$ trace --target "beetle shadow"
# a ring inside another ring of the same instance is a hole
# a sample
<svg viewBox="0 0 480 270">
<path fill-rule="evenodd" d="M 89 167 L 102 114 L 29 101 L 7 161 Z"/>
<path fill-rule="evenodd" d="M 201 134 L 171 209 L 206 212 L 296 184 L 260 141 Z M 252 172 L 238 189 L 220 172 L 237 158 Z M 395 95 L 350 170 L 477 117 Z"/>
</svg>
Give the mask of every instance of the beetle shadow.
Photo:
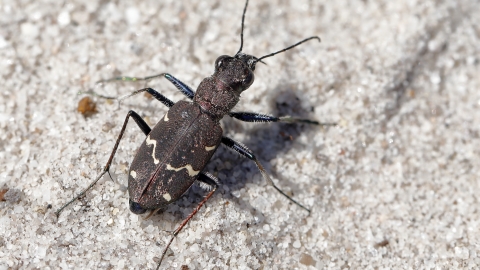
<svg viewBox="0 0 480 270">
<path fill-rule="evenodd" d="M 282 123 L 244 123 L 235 119 L 227 119 L 225 122 L 225 135 L 236 139 L 235 133 L 239 133 L 248 134 L 244 140 L 237 140 L 247 146 L 255 155 L 259 161 L 265 168 L 267 172 L 274 180 L 279 188 L 285 191 L 295 199 L 295 194 L 300 194 L 304 192 L 295 182 L 295 180 L 282 175 L 271 162 L 275 158 L 287 158 L 291 150 L 298 146 L 297 138 L 305 133 L 318 132 L 324 131 L 319 126 L 299 123 L 292 124 Z M 270 95 L 270 102 L 268 110 L 257 112 L 279 116 L 290 116 L 315 120 L 324 121 L 327 119 L 313 119 L 312 113 L 315 107 L 306 108 L 305 103 L 295 90 L 293 86 L 285 85 L 279 85 L 271 90 L 274 94 Z M 222 147 L 226 152 L 224 156 L 233 164 L 237 164 L 227 176 L 228 177 L 235 173 L 237 167 L 245 167 L 249 169 L 246 174 L 242 173 L 237 178 L 233 184 L 228 182 L 230 190 L 240 190 L 248 183 L 261 184 L 265 181 L 262 177 L 254 162 L 248 159 L 242 157 L 227 147 Z M 278 192 L 270 188 L 269 192 Z"/>
<path fill-rule="evenodd" d="M 295 182 L 295 180 L 284 176 L 272 167 L 270 161 L 278 157 L 283 157 L 298 145 L 297 138 L 304 133 L 313 132 L 325 132 L 321 126 L 298 123 L 294 124 L 278 123 L 247 123 L 227 116 L 222 121 L 222 126 L 225 135 L 246 145 L 254 154 L 279 187 L 297 201 L 302 202 L 295 198 L 295 194 L 306 193 Z M 252 214 L 252 223 L 256 223 L 254 217 L 258 215 L 259 210 L 255 208 L 248 199 L 240 197 L 240 191 L 249 183 L 257 185 L 264 181 L 254 162 L 243 157 L 226 146 L 222 145 L 216 152 L 204 170 L 218 177 L 220 184 L 216 193 L 206 204 L 215 204 L 220 202 L 218 195 L 225 200 L 235 202 L 235 206 Z M 291 85 L 280 85 L 270 90 L 275 94 L 269 95 L 271 101 L 269 107 L 266 111 L 257 112 L 277 116 L 290 116 L 315 120 L 322 122 L 326 122 L 331 119 L 314 119 L 311 113 L 315 111 L 314 107 L 305 108 L 305 103 Z M 186 215 L 182 208 L 193 210 L 207 193 L 195 184 L 180 199 L 167 207 L 164 211 L 173 214 L 177 223 L 184 219 Z M 247 134 L 245 140 L 238 139 L 237 133 Z M 243 111 L 251 111 L 245 103 Z M 162 219 L 161 215 L 156 215 L 155 221 Z M 279 197 L 287 203 L 291 203 L 282 196 Z M 269 189 L 269 192 L 278 192 L 273 189 Z"/>
</svg>

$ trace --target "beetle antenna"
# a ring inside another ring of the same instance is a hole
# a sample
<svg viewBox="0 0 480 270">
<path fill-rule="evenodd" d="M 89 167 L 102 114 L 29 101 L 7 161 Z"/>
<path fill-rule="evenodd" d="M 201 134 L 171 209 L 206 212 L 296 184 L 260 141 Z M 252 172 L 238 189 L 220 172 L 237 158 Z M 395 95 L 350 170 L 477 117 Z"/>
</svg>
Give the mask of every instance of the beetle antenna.
<svg viewBox="0 0 480 270">
<path fill-rule="evenodd" d="M 275 55 L 286 51 L 291 49 L 303 43 L 313 39 L 317 39 L 320 43 L 321 41 L 321 39 L 317 36 L 313 36 L 308 38 L 307 38 L 297 43 L 279 51 L 263 56 L 257 59 L 256 59 L 255 63 L 258 62 L 262 62 L 261 60 Z M 242 24 L 243 26 L 243 23 Z"/>
<path fill-rule="evenodd" d="M 244 24 L 245 16 L 248 4 L 248 0 L 247 0 L 243 11 L 241 27 L 241 43 L 239 51 L 238 50 L 237 54 L 241 52 L 243 47 L 243 36 Z"/>
</svg>

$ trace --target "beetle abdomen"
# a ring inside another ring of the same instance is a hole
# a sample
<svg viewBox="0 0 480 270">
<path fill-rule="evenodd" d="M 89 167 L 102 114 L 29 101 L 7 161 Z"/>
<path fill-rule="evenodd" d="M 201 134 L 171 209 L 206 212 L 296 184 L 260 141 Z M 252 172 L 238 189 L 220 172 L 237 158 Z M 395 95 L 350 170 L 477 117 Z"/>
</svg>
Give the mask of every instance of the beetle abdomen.
<svg viewBox="0 0 480 270">
<path fill-rule="evenodd" d="M 139 204 L 146 209 L 156 209 L 175 201 L 191 186 L 210 159 L 221 141 L 222 131 L 218 121 L 212 120 L 207 114 L 203 113 L 197 104 L 184 101 L 179 101 L 170 109 L 151 131 L 141 146 L 131 165 L 129 173 L 129 192 L 130 200 Z"/>
</svg>

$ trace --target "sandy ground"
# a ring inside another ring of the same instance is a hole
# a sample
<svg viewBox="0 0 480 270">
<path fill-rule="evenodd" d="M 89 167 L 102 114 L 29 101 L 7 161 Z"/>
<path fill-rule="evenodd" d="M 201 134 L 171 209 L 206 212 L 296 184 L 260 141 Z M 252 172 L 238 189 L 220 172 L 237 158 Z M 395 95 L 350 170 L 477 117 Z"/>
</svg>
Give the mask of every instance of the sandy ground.
<svg viewBox="0 0 480 270">
<path fill-rule="evenodd" d="M 221 187 L 174 241 L 162 269 L 220 269 L 474 269 L 480 262 L 479 156 L 480 152 L 480 1 L 467 0 L 423 1 L 363 1 L 251 0 L 246 17 L 244 53 L 261 56 L 283 48 L 311 35 L 320 35 L 322 42 L 309 42 L 296 49 L 265 60 L 268 65 L 257 65 L 255 84 L 245 93 L 236 109 L 338 122 L 338 126 L 331 128 L 303 125 L 243 123 L 228 118 L 222 121 L 225 133 L 251 147 L 279 187 L 313 210 L 310 216 L 267 185 L 253 163 L 222 147 L 206 168 L 221 180 Z M 136 110 L 152 127 L 166 112 L 165 106 L 140 94 L 120 104 L 92 96 L 98 112 L 86 118 L 77 111 L 81 91 L 90 91 L 98 80 L 120 75 L 142 76 L 169 72 L 195 89 L 203 78 L 212 75 L 214 59 L 223 54 L 235 54 L 239 46 L 243 1 L 115 1 L 6 1 L 0 1 L 0 190 L 0 220 L 0 269 L 153 269 L 172 231 L 193 209 L 205 193 L 196 185 L 184 197 L 147 221 L 129 212 L 126 175 L 131 161 L 144 136 L 135 124 L 130 123 L 111 168 L 113 180 L 105 176 L 87 195 L 56 218 L 54 211 L 89 184 L 100 172 L 107 161 L 128 109 Z M 145 86 L 141 83 L 113 83 L 95 89 L 105 95 L 120 96 Z M 186 99 L 166 80 L 159 79 L 148 83 L 173 100 Z"/>
</svg>

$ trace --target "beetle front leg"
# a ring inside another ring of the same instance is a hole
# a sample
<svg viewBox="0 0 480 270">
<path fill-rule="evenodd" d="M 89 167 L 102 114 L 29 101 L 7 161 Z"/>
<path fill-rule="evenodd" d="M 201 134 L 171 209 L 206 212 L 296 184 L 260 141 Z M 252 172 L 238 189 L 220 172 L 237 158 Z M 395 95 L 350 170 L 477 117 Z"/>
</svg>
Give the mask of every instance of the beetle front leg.
<svg viewBox="0 0 480 270">
<path fill-rule="evenodd" d="M 175 87 L 179 90 L 187 97 L 192 100 L 195 94 L 195 91 L 190 87 L 181 81 L 170 74 L 168 73 L 162 73 L 160 74 L 146 77 L 145 80 L 150 80 L 159 77 L 163 77 L 170 81 Z"/>
<path fill-rule="evenodd" d="M 92 90 L 84 92 L 79 92 L 82 94 L 89 94 L 102 98 L 106 99 L 117 100 L 120 102 L 125 99 L 143 92 L 147 92 L 148 93 L 153 97 L 164 104 L 164 105 L 168 107 L 172 107 L 175 103 L 154 89 L 152 88 L 145 88 L 138 90 L 134 91 L 130 94 L 119 97 L 106 96 L 99 94 Z"/>
<path fill-rule="evenodd" d="M 280 193 L 292 202 L 310 213 L 312 211 L 307 208 L 286 194 L 279 188 L 277 187 L 264 168 L 260 163 L 251 150 L 241 143 L 234 140 L 230 138 L 223 136 L 221 142 L 228 147 L 232 149 L 243 156 L 248 158 L 253 161 L 254 161 L 257 167 L 260 171 L 264 179 Z"/>
<path fill-rule="evenodd" d="M 158 270 L 165 256 L 168 249 L 172 242 L 183 228 L 188 222 L 199 210 L 214 193 L 218 187 L 218 179 L 214 176 L 208 173 L 200 173 L 197 180 L 201 184 L 200 186 L 204 189 L 210 190 L 209 192 L 193 211 L 175 230 L 170 240 L 163 251 L 159 262 L 157 266 L 157 270 Z"/>
<path fill-rule="evenodd" d="M 281 117 L 277 117 L 264 114 L 257 113 L 251 112 L 229 112 L 229 116 L 245 122 L 272 122 L 295 123 L 302 123 L 318 125 L 325 126 L 335 126 L 337 123 L 322 123 L 314 120 L 298 118 L 287 116 Z"/>
<path fill-rule="evenodd" d="M 159 74 L 145 77 L 129 77 L 125 76 L 117 77 L 105 80 L 98 81 L 96 84 L 101 84 L 114 81 L 128 81 L 132 82 L 143 81 L 147 82 L 155 78 L 159 77 L 163 77 L 170 81 L 172 84 L 186 96 L 190 99 L 193 99 L 195 93 L 193 89 L 181 81 L 170 74 L 168 73 L 163 73 Z"/>
<path fill-rule="evenodd" d="M 132 110 L 130 110 L 127 115 L 124 123 L 111 154 L 109 159 L 102 172 L 91 184 L 70 201 L 65 204 L 59 209 L 55 212 L 58 217 L 63 210 L 65 208 L 87 192 L 90 189 L 102 178 L 104 174 L 108 172 L 114 156 L 125 131 L 129 119 L 131 116 L 146 136 L 150 133 L 151 129 L 148 125 L 137 113 Z"/>
<path fill-rule="evenodd" d="M 119 101 L 120 102 L 124 99 L 138 94 L 143 92 L 147 92 L 148 93 L 153 97 L 164 104 L 166 106 L 170 108 L 171 107 L 175 104 L 174 102 L 169 99 L 152 88 L 145 88 L 138 90 L 134 91 L 130 94 L 117 98 Z"/>
</svg>

